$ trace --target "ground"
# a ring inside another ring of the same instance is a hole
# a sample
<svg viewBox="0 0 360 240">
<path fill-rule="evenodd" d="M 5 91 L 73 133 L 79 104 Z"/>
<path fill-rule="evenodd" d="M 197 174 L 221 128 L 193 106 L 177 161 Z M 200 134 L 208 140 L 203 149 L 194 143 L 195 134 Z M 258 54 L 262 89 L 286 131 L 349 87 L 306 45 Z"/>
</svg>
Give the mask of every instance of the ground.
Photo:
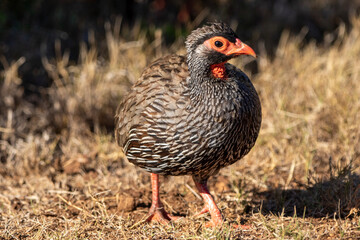
<svg viewBox="0 0 360 240">
<path fill-rule="evenodd" d="M 336 238 L 357 239 L 360 233 L 360 220 L 358 216 L 358 208 L 353 208 L 344 215 L 336 204 L 332 210 L 323 208 L 334 199 L 313 198 L 312 194 L 322 190 L 307 189 L 300 187 L 288 187 L 288 190 L 281 189 L 265 191 L 263 187 L 253 183 L 250 175 L 237 175 L 247 170 L 239 170 L 235 172 L 230 168 L 210 181 L 211 190 L 226 220 L 222 229 L 209 229 L 202 227 L 210 216 L 192 217 L 194 213 L 201 210 L 202 202 L 196 192 L 190 177 L 172 177 L 162 178 L 161 197 L 166 209 L 173 214 L 184 218 L 165 226 L 158 224 L 150 224 L 143 222 L 151 202 L 149 175 L 124 162 L 124 167 L 113 172 L 106 172 L 93 170 L 85 171 L 74 168 L 75 173 L 58 173 L 53 177 L 39 175 L 26 177 L 4 178 L 1 185 L 2 219 L 3 224 L 1 230 L 5 239 L 105 239 L 116 238 L 120 239 L 145 238 L 159 239 L 200 238 L 214 238 L 269 239 L 273 238 L 294 239 L 331 239 Z M 234 223 L 250 225 L 250 229 L 243 230 L 231 228 Z M 306 205 L 299 209 L 295 204 Z M 359 194 L 359 184 L 354 194 Z M 320 189 L 325 187 L 326 183 L 321 183 Z"/>
<path fill-rule="evenodd" d="M 250 76 L 261 98 L 263 119 L 260 135 L 255 146 L 247 156 L 210 179 L 209 187 L 226 221 L 220 229 L 208 229 L 203 226 L 210 216 L 192 217 L 202 207 L 202 203 L 189 176 L 177 177 L 161 177 L 161 198 L 168 212 L 183 218 L 168 225 L 150 224 L 142 222 L 151 204 L 150 174 L 128 163 L 114 139 L 112 130 L 114 112 L 118 103 L 141 73 L 142 69 L 153 59 L 168 52 L 184 53 L 184 48 L 176 46 L 167 50 L 159 49 L 152 53 L 143 41 L 125 42 L 110 31 L 107 37 L 110 58 L 106 60 L 99 56 L 95 47 L 82 48 L 79 63 L 69 63 L 67 54 L 59 55 L 57 59 L 43 59 L 44 68 L 55 83 L 50 88 L 42 89 L 37 96 L 25 97 L 16 69 L 27 60 L 21 57 L 17 62 L 9 63 L 2 59 L 5 70 L 1 73 L 0 124 L 1 141 L 0 196 L 0 238 L 7 239 L 210 239 L 360 239 L 360 127 L 358 123 L 360 116 L 360 66 L 360 18 L 353 18 L 354 29 L 348 33 L 339 28 L 338 39 L 330 45 L 319 46 L 311 43 L 303 47 L 301 36 L 292 36 L 284 32 L 274 58 L 267 57 L 265 52 L 260 52 L 258 59 L 259 73 Z M 252 59 L 242 58 L 231 62 L 240 68 Z M 249 225 L 249 229 L 233 229 L 233 223 Z"/>
</svg>

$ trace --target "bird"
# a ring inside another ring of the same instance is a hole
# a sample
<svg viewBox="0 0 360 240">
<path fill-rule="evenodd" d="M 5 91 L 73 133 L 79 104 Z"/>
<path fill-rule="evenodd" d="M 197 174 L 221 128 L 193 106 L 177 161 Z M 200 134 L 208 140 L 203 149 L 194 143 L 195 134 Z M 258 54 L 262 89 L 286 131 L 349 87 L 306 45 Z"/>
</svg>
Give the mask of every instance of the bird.
<svg viewBox="0 0 360 240">
<path fill-rule="evenodd" d="M 123 150 L 129 162 L 151 173 L 152 197 L 152 203 L 146 221 L 153 221 L 166 224 L 179 218 L 166 212 L 159 195 L 159 175 L 190 175 L 204 202 L 204 207 L 197 215 L 210 213 L 211 220 L 204 225 L 208 227 L 217 227 L 223 225 L 223 218 L 220 211 L 208 189 L 207 182 L 210 177 L 218 173 L 220 169 L 235 163 L 247 154 L 253 148 L 259 133 L 262 119 L 260 99 L 251 81 L 245 73 L 227 61 L 244 54 L 257 58 L 253 49 L 241 41 L 229 25 L 223 22 L 215 22 L 206 24 L 192 31 L 186 39 L 185 43 L 187 52 L 186 56 L 176 55 L 170 55 L 157 59 L 146 68 L 138 80 L 133 86 L 131 91 L 118 106 L 115 116 L 115 139 Z"/>
</svg>

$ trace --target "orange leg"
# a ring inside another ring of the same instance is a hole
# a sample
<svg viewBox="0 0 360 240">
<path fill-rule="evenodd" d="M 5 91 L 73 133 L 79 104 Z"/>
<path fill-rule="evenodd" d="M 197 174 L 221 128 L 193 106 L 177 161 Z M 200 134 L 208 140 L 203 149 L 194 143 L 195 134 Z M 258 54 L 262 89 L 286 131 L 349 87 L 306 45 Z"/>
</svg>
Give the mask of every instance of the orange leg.
<svg viewBox="0 0 360 240">
<path fill-rule="evenodd" d="M 202 182 L 198 182 L 194 181 L 197 188 L 205 203 L 204 207 L 203 208 L 199 213 L 194 216 L 196 216 L 209 212 L 211 216 L 211 221 L 207 223 L 206 223 L 205 227 L 210 227 L 214 228 L 222 225 L 223 221 L 220 211 L 212 197 L 209 192 L 206 181 Z M 246 229 L 250 229 L 251 227 L 247 225 L 231 225 L 235 228 Z"/>
<path fill-rule="evenodd" d="M 209 192 L 206 181 L 202 182 L 198 182 L 194 181 L 197 188 L 205 203 L 204 208 L 197 215 L 203 214 L 209 212 L 211 216 L 211 221 L 206 224 L 205 227 L 216 227 L 221 226 L 222 222 L 223 222 L 222 217 L 220 211 L 212 197 Z"/>
<path fill-rule="evenodd" d="M 171 216 L 171 215 L 166 212 L 162 203 L 160 200 L 159 193 L 159 175 L 157 174 L 151 173 L 152 194 L 152 204 L 149 211 L 146 221 L 149 222 L 154 221 L 158 222 L 162 224 L 168 224 L 169 221 L 178 219 L 178 217 Z"/>
</svg>

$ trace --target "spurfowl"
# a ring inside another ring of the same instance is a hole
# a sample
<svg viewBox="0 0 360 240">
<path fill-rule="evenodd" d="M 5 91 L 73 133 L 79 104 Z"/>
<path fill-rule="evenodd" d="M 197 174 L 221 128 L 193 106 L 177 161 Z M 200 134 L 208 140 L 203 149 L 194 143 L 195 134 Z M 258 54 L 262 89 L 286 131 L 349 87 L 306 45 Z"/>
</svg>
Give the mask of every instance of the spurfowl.
<svg viewBox="0 0 360 240">
<path fill-rule="evenodd" d="M 224 23 L 213 23 L 194 30 L 186 39 L 187 56 L 170 55 L 159 59 L 146 68 L 128 96 L 119 106 L 115 117 L 116 125 L 115 133 L 118 144 L 122 147 L 129 161 L 151 173 L 152 193 L 152 204 L 147 219 L 164 223 L 176 218 L 168 214 L 164 209 L 159 197 L 159 181 L 158 174 L 169 175 L 191 175 L 205 203 L 204 207 L 199 214 L 210 212 L 211 220 L 206 226 L 219 226 L 222 222 L 222 216 L 207 187 L 207 181 L 209 177 L 217 173 L 221 168 L 233 164 L 249 152 L 257 139 L 261 123 L 261 107 L 259 98 L 255 89 L 248 77 L 240 70 L 226 61 L 243 54 L 255 56 L 254 51 L 248 46 L 240 41 L 232 29 Z"/>
</svg>

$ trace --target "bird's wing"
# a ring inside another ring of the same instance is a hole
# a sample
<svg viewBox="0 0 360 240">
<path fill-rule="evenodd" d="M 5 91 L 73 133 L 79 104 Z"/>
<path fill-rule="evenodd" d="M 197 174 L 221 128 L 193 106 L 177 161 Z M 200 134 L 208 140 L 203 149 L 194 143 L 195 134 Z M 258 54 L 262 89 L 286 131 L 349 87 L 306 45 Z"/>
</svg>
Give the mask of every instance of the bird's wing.
<svg viewBox="0 0 360 240">
<path fill-rule="evenodd" d="M 187 79 L 189 74 L 185 58 L 181 56 L 172 55 L 160 59 L 151 64 L 143 73 L 139 80 L 134 86 L 131 93 L 127 97 L 119 106 L 115 118 L 115 136 L 118 144 L 124 148 L 125 153 L 128 153 L 128 159 L 132 162 L 131 155 L 137 158 L 137 165 L 143 165 L 138 161 L 154 161 L 158 153 L 160 158 L 163 156 L 170 155 L 166 141 L 170 134 L 169 130 L 171 125 L 178 124 L 184 114 L 188 99 L 183 95 L 187 90 Z"/>
</svg>

